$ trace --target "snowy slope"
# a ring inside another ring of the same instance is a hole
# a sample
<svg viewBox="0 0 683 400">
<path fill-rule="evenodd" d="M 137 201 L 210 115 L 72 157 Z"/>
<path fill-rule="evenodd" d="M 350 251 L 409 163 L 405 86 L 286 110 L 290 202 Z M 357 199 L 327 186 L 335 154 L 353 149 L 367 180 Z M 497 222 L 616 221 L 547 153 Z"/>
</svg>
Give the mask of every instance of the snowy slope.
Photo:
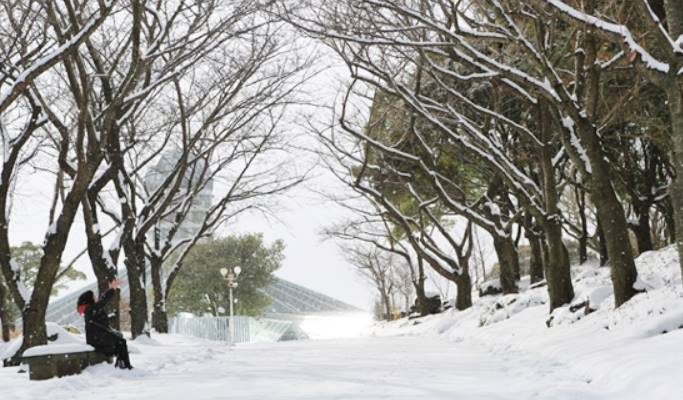
<svg viewBox="0 0 683 400">
<path fill-rule="evenodd" d="M 566 307 L 555 311 L 550 319 L 547 312 L 547 293 L 545 288 L 528 290 L 516 295 L 476 298 L 474 307 L 464 312 L 453 311 L 412 321 L 405 320 L 376 325 L 370 333 L 377 336 L 398 335 L 436 336 L 458 343 L 482 346 L 504 359 L 516 358 L 523 362 L 535 363 L 539 371 L 561 369 L 582 376 L 585 381 L 602 388 L 600 393 L 616 399 L 683 399 L 683 386 L 680 382 L 683 377 L 683 292 L 677 255 L 674 246 L 660 251 L 645 253 L 637 259 L 640 281 L 637 285 L 647 290 L 615 311 L 609 277 L 609 269 L 591 265 L 573 268 L 576 296 L 574 304 L 590 300 L 590 308 L 596 310 L 586 315 L 584 306 L 574 313 Z"/>
</svg>

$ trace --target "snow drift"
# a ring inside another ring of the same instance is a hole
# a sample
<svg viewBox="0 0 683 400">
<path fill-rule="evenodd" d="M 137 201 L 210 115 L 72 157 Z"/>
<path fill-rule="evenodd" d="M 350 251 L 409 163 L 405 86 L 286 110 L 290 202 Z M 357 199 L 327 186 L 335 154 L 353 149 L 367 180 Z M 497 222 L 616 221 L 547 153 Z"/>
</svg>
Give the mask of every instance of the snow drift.
<svg viewBox="0 0 683 400">
<path fill-rule="evenodd" d="M 475 299 L 473 307 L 465 311 L 450 310 L 442 314 L 411 320 L 403 320 L 376 324 L 368 333 L 375 336 L 399 335 L 438 336 L 452 341 L 482 344 L 503 358 L 515 353 L 526 355 L 543 370 L 543 365 L 559 366 L 584 376 L 586 381 L 608 389 L 610 398 L 629 399 L 655 398 L 660 399 L 683 399 L 683 386 L 679 384 L 683 371 L 683 294 L 678 257 L 674 245 L 661 250 L 644 253 L 636 261 L 639 274 L 637 288 L 645 291 L 615 310 L 609 268 L 591 264 L 572 267 L 572 274 L 576 295 L 572 303 L 548 315 L 547 287 L 522 290 L 519 294 L 488 296 Z"/>
</svg>

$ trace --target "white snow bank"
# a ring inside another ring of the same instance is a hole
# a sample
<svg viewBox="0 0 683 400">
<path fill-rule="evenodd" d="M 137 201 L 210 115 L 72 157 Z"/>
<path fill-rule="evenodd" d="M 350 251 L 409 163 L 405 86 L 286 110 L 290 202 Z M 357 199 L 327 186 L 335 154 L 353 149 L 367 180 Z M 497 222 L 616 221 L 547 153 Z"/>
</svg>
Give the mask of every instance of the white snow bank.
<svg viewBox="0 0 683 400">
<path fill-rule="evenodd" d="M 136 338 L 132 341 L 136 344 L 138 344 L 150 346 L 161 346 L 160 342 L 148 336 L 144 335 L 141 335 Z M 131 346 L 129 344 L 129 350 Z"/>
<path fill-rule="evenodd" d="M 51 354 L 59 354 L 70 353 L 85 352 L 94 351 L 93 347 L 84 343 L 73 343 L 69 344 L 51 344 L 33 347 L 28 349 L 24 352 L 23 356 L 28 357 L 35 356 L 39 356 Z"/>
<path fill-rule="evenodd" d="M 46 326 L 48 338 L 56 335 L 56 339 L 50 342 L 46 345 L 37 346 L 27 349 L 24 353 L 25 356 L 33 356 L 49 354 L 61 354 L 71 352 L 93 351 L 94 348 L 86 344 L 83 339 L 70 333 L 57 324 L 47 321 Z M 2 359 L 12 358 L 21 346 L 23 340 L 23 336 L 19 336 L 9 343 L 5 350 L 0 357 Z"/>
<path fill-rule="evenodd" d="M 576 296 L 571 306 L 556 309 L 549 317 L 547 302 L 547 287 L 526 290 L 516 295 L 490 296 L 475 298 L 473 307 L 465 311 L 450 310 L 444 313 L 415 320 L 402 320 L 375 325 L 368 333 L 377 336 L 405 335 L 438 336 L 453 341 L 483 346 L 508 358 L 513 352 L 529 355 L 538 366 L 555 365 L 584 377 L 587 382 L 591 382 L 610 398 L 629 399 L 655 398 L 660 399 L 683 399 L 683 385 L 679 384 L 683 371 L 680 360 L 683 353 L 683 292 L 676 248 L 671 246 L 659 251 L 645 253 L 636 260 L 639 276 L 638 284 L 647 291 L 636 296 L 615 310 L 609 269 L 592 264 L 572 267 L 572 272 Z"/>
</svg>

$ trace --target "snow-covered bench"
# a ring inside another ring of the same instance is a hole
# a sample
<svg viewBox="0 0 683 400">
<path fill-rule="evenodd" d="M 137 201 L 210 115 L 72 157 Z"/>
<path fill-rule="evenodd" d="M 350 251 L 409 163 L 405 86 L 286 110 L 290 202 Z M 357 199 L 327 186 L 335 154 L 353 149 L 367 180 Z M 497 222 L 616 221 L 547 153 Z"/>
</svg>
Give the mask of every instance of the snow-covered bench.
<svg viewBox="0 0 683 400">
<path fill-rule="evenodd" d="M 71 334 L 57 324 L 48 322 L 46 325 L 48 337 L 48 344 L 29 348 L 20 356 L 15 355 L 21 346 L 23 337 L 16 338 L 7 348 L 1 357 L 6 366 L 22 364 L 28 365 L 30 380 L 39 380 L 79 373 L 88 366 L 104 362 L 112 362 L 111 358 L 96 352 L 92 346 L 86 344 L 81 337 Z"/>
<path fill-rule="evenodd" d="M 26 350 L 21 358 L 21 363 L 28 366 L 30 380 L 41 380 L 70 375 L 78 374 L 84 369 L 89 366 L 105 362 L 112 363 L 112 358 L 97 352 L 90 346 L 86 344 L 62 344 L 60 345 L 51 345 L 37 346 Z"/>
</svg>

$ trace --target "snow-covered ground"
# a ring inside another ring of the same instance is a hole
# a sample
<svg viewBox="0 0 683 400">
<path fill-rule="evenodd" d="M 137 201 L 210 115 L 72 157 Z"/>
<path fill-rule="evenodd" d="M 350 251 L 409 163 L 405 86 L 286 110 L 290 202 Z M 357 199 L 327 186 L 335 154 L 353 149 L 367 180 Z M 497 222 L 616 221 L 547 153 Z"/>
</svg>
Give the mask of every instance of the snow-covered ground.
<svg viewBox="0 0 683 400">
<path fill-rule="evenodd" d="M 505 361 L 517 360 L 522 369 L 539 372 L 539 377 L 520 372 L 526 382 L 540 379 L 547 374 L 555 374 L 560 385 L 564 377 L 580 377 L 593 391 L 597 398 L 624 399 L 683 399 L 683 289 L 677 255 L 674 246 L 659 251 L 645 253 L 636 260 L 639 276 L 638 286 L 646 291 L 615 310 L 608 268 L 600 268 L 596 264 L 573 268 L 576 312 L 572 312 L 569 307 L 558 309 L 549 318 L 546 287 L 526 290 L 517 295 L 495 296 L 475 299 L 473 308 L 463 312 L 453 311 L 412 321 L 404 320 L 375 325 L 370 334 L 381 336 L 407 335 L 446 340 L 454 342 L 453 352 L 468 346 L 479 347 Z M 577 305 L 588 300 L 592 312 L 586 314 L 585 308 Z M 587 394 L 575 395 L 574 399 L 590 398 Z M 540 398 L 557 398 L 545 394 Z"/>
<path fill-rule="evenodd" d="M 451 311 L 422 319 L 374 325 L 368 337 L 239 346 L 231 351 L 225 344 L 181 336 L 161 335 L 131 344 L 138 351 L 131 356 L 135 371 L 120 371 L 107 364 L 86 369 L 81 375 L 34 383 L 14 368 L 0 368 L 0 391 L 3 399 L 162 399 L 198 400 L 203 399 L 300 399 L 313 400 L 346 399 L 640 399 L 683 399 L 683 294 L 675 251 L 669 248 L 662 251 L 645 254 L 637 261 L 643 287 L 648 291 L 614 311 L 607 269 L 589 266 L 574 269 L 577 304 L 589 298 L 594 312 L 584 316 L 584 307 L 575 313 L 562 308 L 554 314 L 549 328 L 545 288 L 527 290 L 518 295 L 477 298 L 474 307 L 464 312 Z"/>
<path fill-rule="evenodd" d="M 115 370 L 110 364 L 88 368 L 81 375 L 39 382 L 30 382 L 25 374 L 18 374 L 15 367 L 0 370 L 0 386 L 3 399 L 30 400 L 42 398 L 78 400 L 102 398 L 113 399 L 177 399 L 188 400 L 211 399 L 299 399 L 316 400 L 339 399 L 521 399 L 600 399 L 602 390 L 586 381 L 585 377 L 572 371 L 565 371 L 561 364 L 543 363 L 528 355 L 511 353 L 505 355 L 477 343 L 451 343 L 444 340 L 418 337 L 397 337 L 346 339 L 243 346 L 231 351 L 223 344 L 175 336 L 159 336 L 160 345 L 134 344 L 141 352 L 132 356 L 136 369 L 130 372 Z"/>
</svg>

